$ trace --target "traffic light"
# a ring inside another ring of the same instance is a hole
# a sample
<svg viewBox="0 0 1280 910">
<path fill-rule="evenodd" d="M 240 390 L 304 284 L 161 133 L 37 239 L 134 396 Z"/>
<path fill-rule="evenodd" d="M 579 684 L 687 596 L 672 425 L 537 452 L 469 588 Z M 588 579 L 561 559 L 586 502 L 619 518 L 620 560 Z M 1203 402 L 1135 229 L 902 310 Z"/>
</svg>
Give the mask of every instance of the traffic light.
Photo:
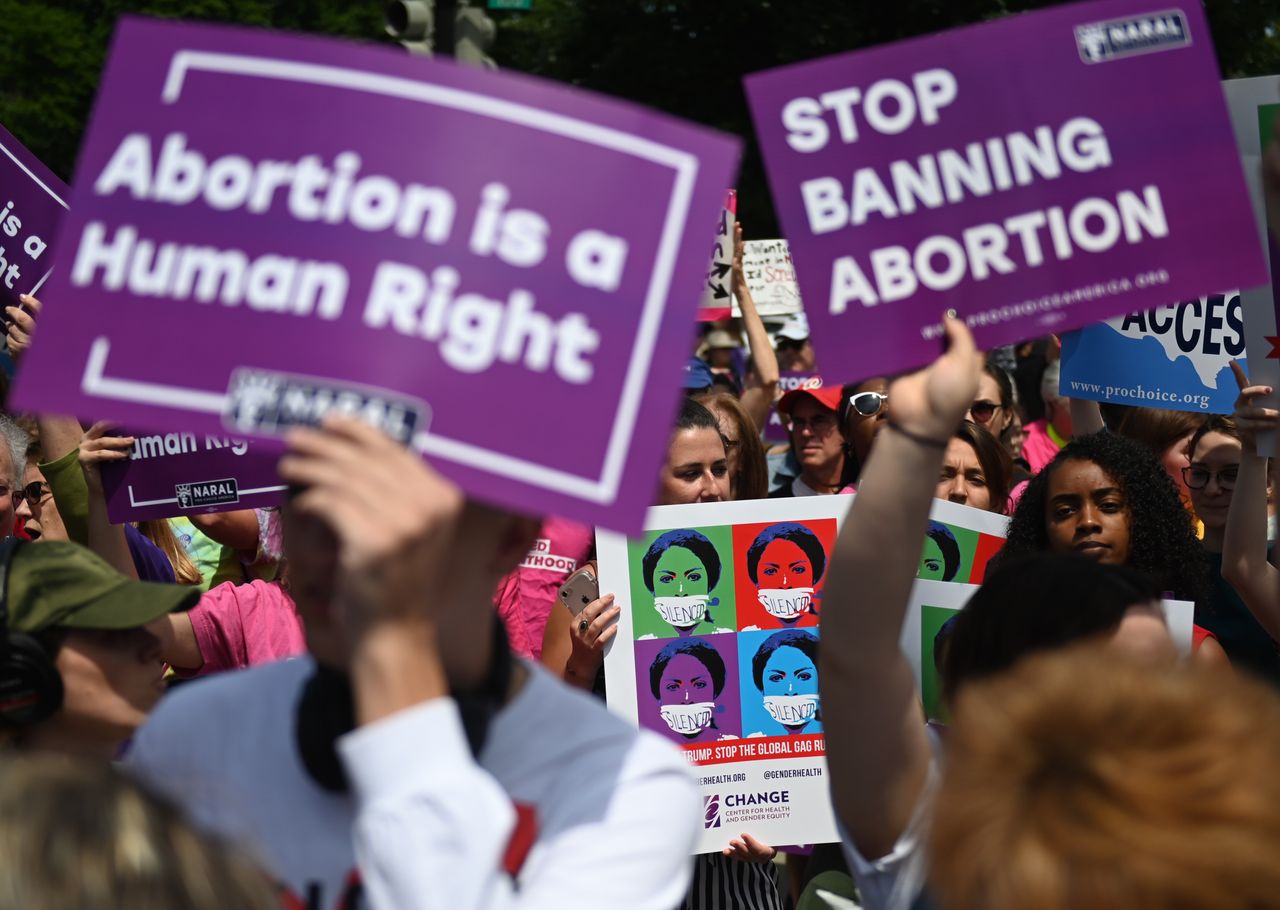
<svg viewBox="0 0 1280 910">
<path fill-rule="evenodd" d="M 413 55 L 431 56 L 433 52 L 433 43 L 435 28 L 432 0 L 394 0 L 385 5 L 384 10 L 385 29 L 388 35 L 398 40 L 401 46 Z"/>
<path fill-rule="evenodd" d="M 466 0 L 458 0 L 458 7 L 455 19 L 454 40 L 454 56 L 459 62 L 488 69 L 497 69 L 497 63 L 485 53 L 493 46 L 496 34 L 496 25 L 485 13 L 483 9 L 472 5 Z"/>
</svg>

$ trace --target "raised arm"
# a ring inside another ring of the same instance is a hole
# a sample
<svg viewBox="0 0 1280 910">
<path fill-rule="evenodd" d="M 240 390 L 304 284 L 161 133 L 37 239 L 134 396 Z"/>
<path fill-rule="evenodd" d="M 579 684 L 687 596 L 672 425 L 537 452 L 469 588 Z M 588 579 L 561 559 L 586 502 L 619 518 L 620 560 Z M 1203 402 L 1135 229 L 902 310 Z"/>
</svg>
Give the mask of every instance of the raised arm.
<svg viewBox="0 0 1280 910">
<path fill-rule="evenodd" d="M 975 395 L 982 364 L 970 333 L 958 319 L 945 319 L 949 349 L 927 369 L 897 380 L 889 391 L 894 415 L 865 467 L 857 496 L 837 541 L 825 597 L 820 679 L 834 808 L 859 852 L 867 859 L 886 855 L 906 828 L 928 777 L 930 750 L 913 673 L 898 644 L 909 595 L 916 575 L 935 485 L 948 441 Z"/>
<path fill-rule="evenodd" d="M 129 450 L 135 442 L 134 437 L 119 437 L 106 435 L 109 424 L 100 421 L 84 433 L 79 445 L 79 458 L 88 490 L 87 535 L 87 546 L 127 577 L 138 579 L 138 571 L 129 548 L 124 526 L 112 524 L 109 519 L 99 467 L 104 461 L 119 461 L 129 458 Z"/>
<path fill-rule="evenodd" d="M 1241 463 L 1229 510 L 1224 540 L 1222 570 L 1223 578 L 1232 585 L 1258 621 L 1276 641 L 1280 641 L 1280 571 L 1267 560 L 1267 459 L 1257 454 L 1256 433 L 1262 430 L 1275 430 L 1280 424 L 1280 411 L 1256 405 L 1256 399 L 1272 392 L 1269 386 L 1251 386 L 1238 362 L 1233 361 L 1231 365 L 1241 390 L 1234 416 L 1242 441 Z"/>
<path fill-rule="evenodd" d="M 741 223 L 735 223 L 735 244 L 733 262 L 733 291 L 738 300 L 747 337 L 755 378 L 748 377 L 749 381 L 741 397 L 741 403 L 754 422 L 757 429 L 763 429 L 768 416 L 769 409 L 774 401 L 780 376 L 777 357 L 746 281 L 743 263 L 743 244 Z"/>
<path fill-rule="evenodd" d="M 1069 408 L 1072 421 L 1073 435 L 1078 436 L 1088 435 L 1105 429 L 1105 424 L 1102 417 L 1100 407 L 1097 401 L 1075 398 L 1071 398 Z"/>
</svg>

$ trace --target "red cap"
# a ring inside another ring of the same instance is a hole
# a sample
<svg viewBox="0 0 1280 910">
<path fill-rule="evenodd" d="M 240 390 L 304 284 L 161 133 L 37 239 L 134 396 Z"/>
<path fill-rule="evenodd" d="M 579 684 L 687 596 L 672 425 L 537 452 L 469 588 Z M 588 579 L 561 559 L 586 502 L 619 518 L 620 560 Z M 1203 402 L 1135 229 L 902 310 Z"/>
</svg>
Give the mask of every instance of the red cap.
<svg viewBox="0 0 1280 910">
<path fill-rule="evenodd" d="M 801 396 L 809 396 L 827 409 L 838 412 L 842 395 L 842 386 L 834 385 L 811 389 L 795 389 L 785 394 L 778 402 L 777 411 L 781 414 L 789 414 L 790 410 Z"/>
</svg>

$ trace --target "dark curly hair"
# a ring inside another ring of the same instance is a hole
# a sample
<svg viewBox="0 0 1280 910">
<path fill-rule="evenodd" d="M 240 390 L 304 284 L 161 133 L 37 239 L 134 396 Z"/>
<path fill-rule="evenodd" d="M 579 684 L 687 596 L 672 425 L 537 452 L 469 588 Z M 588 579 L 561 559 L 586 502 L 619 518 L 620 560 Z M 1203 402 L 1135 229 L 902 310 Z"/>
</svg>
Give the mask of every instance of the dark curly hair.
<svg viewBox="0 0 1280 910">
<path fill-rule="evenodd" d="M 1162 591 L 1170 591 L 1179 599 L 1205 602 L 1208 578 L 1205 558 L 1196 537 L 1192 516 L 1183 506 L 1175 486 L 1150 451 L 1138 443 L 1104 430 L 1069 442 L 1045 468 L 1030 481 L 1010 521 L 1006 544 L 992 562 L 992 570 L 1016 557 L 1050 550 L 1046 524 L 1047 492 L 1050 478 L 1067 461 L 1093 462 L 1119 485 L 1127 506 L 1130 532 L 1128 566 L 1143 573 Z"/>
</svg>

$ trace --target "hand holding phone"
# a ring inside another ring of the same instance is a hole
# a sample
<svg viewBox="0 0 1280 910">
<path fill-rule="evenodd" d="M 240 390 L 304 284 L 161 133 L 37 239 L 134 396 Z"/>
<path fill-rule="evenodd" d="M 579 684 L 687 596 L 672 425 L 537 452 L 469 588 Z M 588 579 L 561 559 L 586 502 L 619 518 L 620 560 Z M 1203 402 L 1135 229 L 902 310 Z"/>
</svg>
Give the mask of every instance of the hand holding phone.
<svg viewBox="0 0 1280 910">
<path fill-rule="evenodd" d="M 585 607 L 600 597 L 598 580 L 591 566 L 584 566 L 567 578 L 560 591 L 560 598 L 574 617 L 578 616 Z"/>
</svg>

